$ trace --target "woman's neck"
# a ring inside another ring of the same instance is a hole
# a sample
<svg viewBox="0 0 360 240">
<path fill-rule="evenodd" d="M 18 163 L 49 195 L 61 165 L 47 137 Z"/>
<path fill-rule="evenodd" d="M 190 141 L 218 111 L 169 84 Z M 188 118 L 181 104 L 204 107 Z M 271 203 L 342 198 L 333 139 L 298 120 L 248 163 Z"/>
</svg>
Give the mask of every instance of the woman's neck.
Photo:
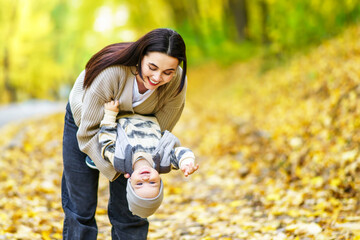
<svg viewBox="0 0 360 240">
<path fill-rule="evenodd" d="M 136 75 L 136 79 L 138 87 L 138 90 L 140 94 L 143 94 L 149 89 L 145 88 L 145 87 L 144 83 L 140 76 L 141 75 Z"/>
</svg>

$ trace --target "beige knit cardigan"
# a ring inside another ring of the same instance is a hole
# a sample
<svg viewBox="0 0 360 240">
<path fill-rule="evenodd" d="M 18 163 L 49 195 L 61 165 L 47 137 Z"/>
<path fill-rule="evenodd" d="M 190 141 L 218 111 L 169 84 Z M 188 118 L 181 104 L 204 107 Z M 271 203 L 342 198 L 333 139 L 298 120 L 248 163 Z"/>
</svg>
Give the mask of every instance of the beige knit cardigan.
<svg viewBox="0 0 360 240">
<path fill-rule="evenodd" d="M 132 100 L 133 88 L 135 77 L 133 73 L 135 68 L 118 65 L 105 68 L 94 80 L 90 87 L 85 90 L 83 88 L 85 69 L 78 77 L 70 93 L 69 100 L 75 123 L 78 127 L 77 137 L 80 150 L 89 156 L 95 163 L 102 174 L 107 177 L 110 181 L 114 181 L 120 174 L 116 172 L 111 163 L 103 159 L 101 155 L 101 147 L 99 143 L 98 136 L 100 128 L 100 123 L 104 115 L 104 103 L 114 100 L 119 100 L 119 112 L 118 117 L 124 114 L 131 113 L 135 113 L 143 115 L 154 114 L 158 120 L 162 131 L 167 130 L 171 131 L 179 119 L 185 104 L 186 83 L 181 93 L 177 94 L 178 88 L 181 81 L 182 69 L 179 67 L 170 82 L 162 86 L 162 90 L 157 89 L 151 96 L 142 103 L 134 108 L 132 106 Z"/>
</svg>

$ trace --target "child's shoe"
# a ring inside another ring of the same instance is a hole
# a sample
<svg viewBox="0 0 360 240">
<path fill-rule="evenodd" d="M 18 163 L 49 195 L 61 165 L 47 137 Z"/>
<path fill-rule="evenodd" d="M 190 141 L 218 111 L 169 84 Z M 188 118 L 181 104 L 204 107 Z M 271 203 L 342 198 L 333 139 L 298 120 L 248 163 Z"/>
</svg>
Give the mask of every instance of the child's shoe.
<svg viewBox="0 0 360 240">
<path fill-rule="evenodd" d="M 89 167 L 93 169 L 97 169 L 97 168 L 94 162 L 87 156 L 85 160 L 86 163 L 88 167 Z"/>
</svg>

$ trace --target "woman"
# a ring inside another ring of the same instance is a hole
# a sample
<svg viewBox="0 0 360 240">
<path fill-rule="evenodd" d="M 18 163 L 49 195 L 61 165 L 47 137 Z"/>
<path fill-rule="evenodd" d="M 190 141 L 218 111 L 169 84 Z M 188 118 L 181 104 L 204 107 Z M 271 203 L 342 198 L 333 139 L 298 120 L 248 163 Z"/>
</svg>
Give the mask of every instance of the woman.
<svg viewBox="0 0 360 240">
<path fill-rule="evenodd" d="M 89 168 L 85 163 L 86 156 L 90 157 L 95 163 L 100 172 L 110 180 L 110 197 L 108 205 L 109 218 L 112 225 L 112 239 L 146 239 L 149 225 L 148 220 L 132 215 L 127 206 L 126 197 L 126 180 L 124 176 L 116 172 L 110 162 L 105 160 L 101 157 L 98 136 L 100 122 L 104 114 L 104 103 L 114 100 L 119 100 L 119 115 L 130 112 L 145 115 L 154 115 L 158 120 L 162 131 L 167 130 L 171 131 L 177 122 L 184 108 L 186 87 L 186 68 L 187 64 L 184 41 L 178 33 L 169 29 L 155 29 L 145 35 L 135 42 L 129 43 L 120 43 L 109 45 L 94 55 L 87 64 L 85 69 L 78 77 L 70 94 L 65 119 L 63 142 L 63 159 L 64 165 L 62 183 L 62 204 L 65 215 L 63 234 L 63 239 L 97 239 L 97 228 L 94 216 L 96 212 L 99 171 Z"/>
</svg>

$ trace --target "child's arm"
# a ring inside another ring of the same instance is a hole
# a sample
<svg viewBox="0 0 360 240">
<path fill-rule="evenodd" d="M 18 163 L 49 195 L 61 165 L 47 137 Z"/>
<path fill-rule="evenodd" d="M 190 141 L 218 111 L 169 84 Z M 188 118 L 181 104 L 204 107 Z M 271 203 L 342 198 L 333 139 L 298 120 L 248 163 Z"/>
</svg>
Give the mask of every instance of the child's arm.
<svg viewBox="0 0 360 240">
<path fill-rule="evenodd" d="M 104 104 L 104 110 L 105 112 L 104 117 L 100 124 L 99 141 L 99 142 L 101 146 L 101 154 L 104 159 L 109 161 L 113 164 L 114 159 L 115 145 L 117 133 L 117 128 L 116 117 L 118 113 L 118 108 L 119 104 L 118 101 L 112 101 Z"/>
<path fill-rule="evenodd" d="M 119 102 L 117 101 L 110 101 L 112 102 L 105 103 L 104 106 L 104 110 L 105 112 L 104 117 L 100 124 L 99 141 L 99 142 L 101 146 L 101 154 L 104 159 L 110 161 L 114 167 L 115 146 L 117 135 L 117 124 L 116 119 L 119 109 Z M 130 174 L 125 172 L 124 177 L 129 179 L 130 175 Z"/>
<path fill-rule="evenodd" d="M 178 147 L 176 148 L 175 149 L 175 154 L 176 158 L 179 162 L 178 165 L 183 173 L 185 177 L 192 174 L 193 173 L 199 168 L 199 164 L 195 164 L 195 156 L 193 152 L 188 148 L 182 147 Z"/>
</svg>

